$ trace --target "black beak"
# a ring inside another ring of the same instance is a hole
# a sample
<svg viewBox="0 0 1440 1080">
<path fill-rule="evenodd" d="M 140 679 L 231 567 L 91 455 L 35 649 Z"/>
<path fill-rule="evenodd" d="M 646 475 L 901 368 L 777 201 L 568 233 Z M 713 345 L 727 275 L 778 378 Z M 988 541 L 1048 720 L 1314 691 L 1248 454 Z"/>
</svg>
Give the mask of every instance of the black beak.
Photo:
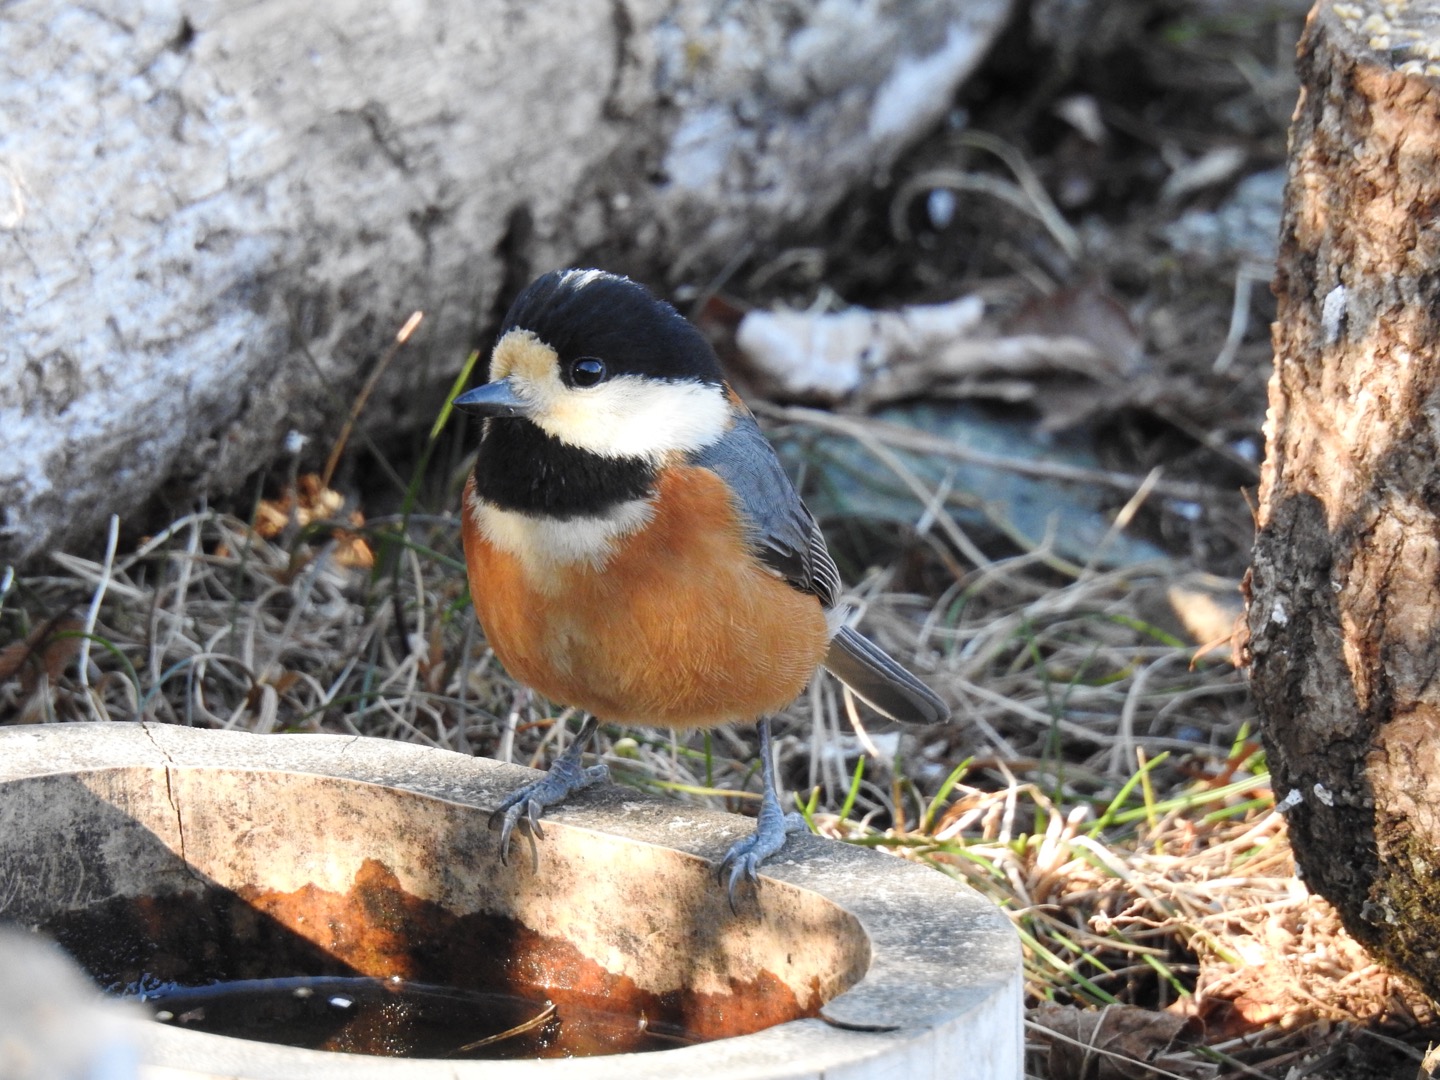
<svg viewBox="0 0 1440 1080">
<path fill-rule="evenodd" d="M 515 394 L 512 384 L 507 378 L 476 387 L 456 397 L 452 403 L 455 408 L 473 415 L 485 417 L 521 417 L 530 415 L 533 407 Z"/>
</svg>

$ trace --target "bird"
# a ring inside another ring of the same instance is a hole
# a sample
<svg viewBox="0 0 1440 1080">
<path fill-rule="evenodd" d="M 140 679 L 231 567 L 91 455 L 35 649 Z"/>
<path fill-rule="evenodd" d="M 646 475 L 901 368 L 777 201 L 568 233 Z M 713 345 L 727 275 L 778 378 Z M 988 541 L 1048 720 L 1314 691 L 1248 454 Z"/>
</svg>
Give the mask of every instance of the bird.
<svg viewBox="0 0 1440 1080">
<path fill-rule="evenodd" d="M 822 666 L 882 715 L 907 724 L 937 724 L 951 716 L 944 701 L 885 652 L 845 623 L 840 575 L 820 531 L 751 412 L 726 380 L 710 342 L 673 307 L 631 278 L 595 269 L 567 269 L 542 274 L 514 299 L 498 330 L 485 382 L 455 397 L 453 407 L 481 419 L 477 456 L 464 488 L 461 529 L 472 603 L 489 645 L 509 674 L 554 703 L 577 708 L 585 717 L 578 734 L 542 777 L 504 798 L 492 817 L 504 860 L 517 825 L 534 847 L 543 811 L 609 775 L 603 763 L 586 768 L 582 757 L 601 722 L 685 729 L 751 722 L 757 727 L 763 791 L 754 831 L 730 847 L 718 867 L 732 910 L 742 880 L 758 887 L 758 870 L 805 822 L 781 805 L 772 750 L 771 718 L 797 697 Z"/>
</svg>

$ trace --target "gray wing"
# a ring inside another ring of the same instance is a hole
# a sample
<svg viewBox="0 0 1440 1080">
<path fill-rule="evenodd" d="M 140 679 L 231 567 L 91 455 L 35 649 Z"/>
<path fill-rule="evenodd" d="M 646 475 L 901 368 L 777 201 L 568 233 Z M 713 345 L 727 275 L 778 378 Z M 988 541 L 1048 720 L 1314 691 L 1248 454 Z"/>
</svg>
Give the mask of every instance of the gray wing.
<svg viewBox="0 0 1440 1080">
<path fill-rule="evenodd" d="M 801 500 L 751 413 L 736 409 L 734 424 L 718 441 L 690 456 L 691 463 L 711 470 L 721 476 L 735 494 L 755 552 L 767 566 L 797 588 L 816 595 L 827 609 L 836 605 L 841 591 L 840 576 L 814 519 Z"/>
<path fill-rule="evenodd" d="M 734 491 L 754 549 L 765 564 L 797 588 L 816 595 L 827 609 L 836 606 L 842 589 L 839 574 L 815 522 L 791 484 L 773 450 L 748 411 L 736 410 L 736 423 L 719 441 L 691 456 L 691 463 L 717 472 Z M 848 627 L 841 627 L 832 639 L 823 665 L 883 715 L 908 724 L 934 724 L 949 718 L 950 709 L 943 701 L 877 646 Z"/>
</svg>

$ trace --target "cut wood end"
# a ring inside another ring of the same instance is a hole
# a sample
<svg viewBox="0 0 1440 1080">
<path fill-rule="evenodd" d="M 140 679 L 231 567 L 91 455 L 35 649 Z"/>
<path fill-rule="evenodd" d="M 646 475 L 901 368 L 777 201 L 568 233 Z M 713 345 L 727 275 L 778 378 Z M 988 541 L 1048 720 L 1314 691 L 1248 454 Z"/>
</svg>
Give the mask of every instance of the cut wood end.
<svg viewBox="0 0 1440 1080">
<path fill-rule="evenodd" d="M 1321 1 L 1311 18 L 1323 18 L 1346 31 L 1384 66 L 1403 74 L 1433 78 L 1440 77 L 1440 27 L 1436 24 L 1434 5 L 1404 0 L 1359 0 L 1355 2 Z"/>
</svg>

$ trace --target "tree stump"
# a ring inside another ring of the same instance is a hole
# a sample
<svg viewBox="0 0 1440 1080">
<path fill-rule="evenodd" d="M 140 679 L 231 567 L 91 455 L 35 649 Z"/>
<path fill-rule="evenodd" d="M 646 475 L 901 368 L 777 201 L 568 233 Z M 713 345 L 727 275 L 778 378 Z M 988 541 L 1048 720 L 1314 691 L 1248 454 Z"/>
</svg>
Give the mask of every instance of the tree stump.
<svg viewBox="0 0 1440 1080">
<path fill-rule="evenodd" d="M 1302 88 L 1291 131 L 1289 175 L 1275 287 L 1278 307 L 1256 546 L 1248 582 L 1251 674 L 1278 797 L 1287 815 L 1299 870 L 1308 885 L 1336 905 L 1352 935 L 1440 998 L 1440 660 L 1440 176 L 1440 29 L 1430 5 L 1320 1 L 1310 16 L 1297 59 Z"/>
</svg>

